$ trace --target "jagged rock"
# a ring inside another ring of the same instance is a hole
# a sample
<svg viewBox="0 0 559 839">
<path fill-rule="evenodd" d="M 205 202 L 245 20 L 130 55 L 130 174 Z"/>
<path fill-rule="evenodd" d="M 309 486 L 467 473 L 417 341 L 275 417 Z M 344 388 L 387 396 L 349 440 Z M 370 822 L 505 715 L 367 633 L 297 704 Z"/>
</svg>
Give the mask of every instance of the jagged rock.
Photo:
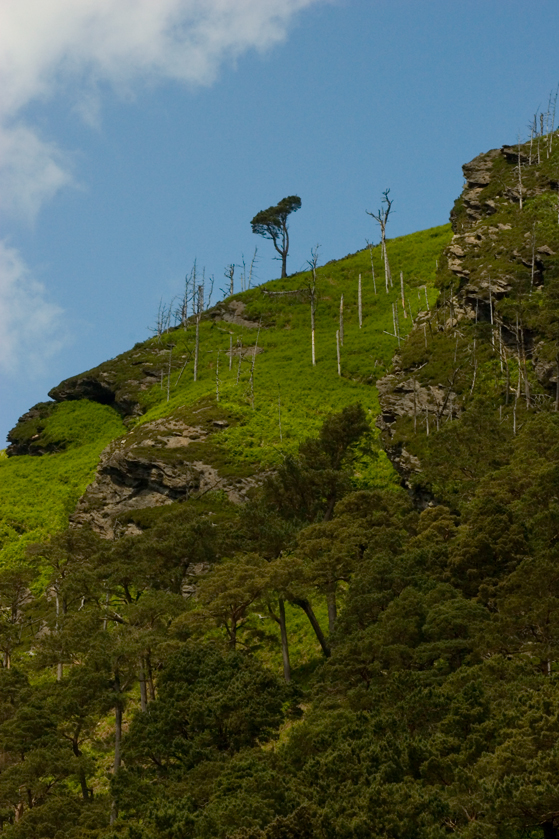
<svg viewBox="0 0 559 839">
<path fill-rule="evenodd" d="M 7 440 L 10 445 L 5 449 L 8 457 L 23 455 L 41 455 L 53 450 L 52 446 L 37 445 L 37 441 L 41 438 L 39 434 L 55 406 L 56 402 L 46 402 L 37 404 L 20 417 L 16 425 L 7 435 Z"/>
<path fill-rule="evenodd" d="M 463 248 L 455 241 L 457 237 L 454 238 L 450 245 L 448 246 L 447 251 L 455 256 L 459 258 L 464 256 L 465 252 Z"/>
<path fill-rule="evenodd" d="M 224 478 L 217 468 L 200 458 L 204 447 L 197 445 L 192 456 L 189 450 L 193 445 L 203 443 L 213 434 L 229 426 L 227 421 L 210 420 L 198 426 L 190 425 L 179 416 L 171 416 L 144 424 L 108 446 L 101 455 L 95 478 L 79 501 L 71 520 L 73 526 L 87 525 L 105 538 L 114 538 L 125 533 L 134 533 L 138 531 L 137 525 L 119 523 L 119 517 L 134 510 L 165 505 L 216 489 L 224 491 L 233 503 L 243 503 L 248 491 L 260 482 L 259 476 L 244 478 Z"/>
<path fill-rule="evenodd" d="M 259 328 L 260 325 L 258 321 L 251 320 L 245 317 L 246 305 L 243 301 L 237 300 L 232 300 L 228 302 L 217 306 L 211 311 L 210 315 L 212 319 L 226 322 L 249 328 Z"/>
<path fill-rule="evenodd" d="M 495 160 L 500 154 L 500 149 L 494 149 L 479 155 L 468 163 L 463 165 L 462 169 L 469 188 L 479 187 L 483 187 L 489 184 L 491 179 L 491 171 Z"/>
</svg>

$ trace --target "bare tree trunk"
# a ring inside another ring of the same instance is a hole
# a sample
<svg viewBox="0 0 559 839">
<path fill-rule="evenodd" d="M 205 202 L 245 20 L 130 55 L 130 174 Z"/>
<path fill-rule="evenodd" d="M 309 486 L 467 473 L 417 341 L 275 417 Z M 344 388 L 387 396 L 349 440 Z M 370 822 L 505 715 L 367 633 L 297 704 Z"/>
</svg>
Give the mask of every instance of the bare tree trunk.
<svg viewBox="0 0 559 839">
<path fill-rule="evenodd" d="M 518 178 L 519 200 L 519 207 L 522 212 L 523 207 L 522 184 L 521 162 L 520 143 L 520 137 L 518 137 Z"/>
<path fill-rule="evenodd" d="M 197 381 L 198 369 L 199 343 L 199 328 L 200 318 L 199 313 L 196 318 L 195 344 L 193 380 L 195 382 Z"/>
<path fill-rule="evenodd" d="M 293 603 L 303 609 L 309 620 L 322 649 L 323 652 L 326 657 L 330 657 L 331 653 L 330 649 L 310 603 L 307 599 L 294 599 Z"/>
<path fill-rule="evenodd" d="M 407 318 L 405 302 L 404 285 L 403 271 L 400 271 L 401 298 L 404 317 L 405 318 Z"/>
<path fill-rule="evenodd" d="M 338 375 L 341 376 L 341 368 L 340 347 L 340 343 L 339 330 L 337 330 L 336 333 L 336 337 L 337 359 L 337 363 Z"/>
<path fill-rule="evenodd" d="M 373 284 L 374 291 L 375 295 L 377 294 L 376 281 L 374 266 L 373 257 L 373 248 L 372 244 L 367 239 L 366 242 L 370 252 L 371 265 L 371 269 Z"/>
<path fill-rule="evenodd" d="M 171 344 L 169 351 L 168 371 L 167 382 L 167 402 L 169 402 L 170 396 L 171 371 L 172 363 L 172 350 L 173 348 Z"/>
<path fill-rule="evenodd" d="M 362 329 L 362 287 L 361 274 L 359 274 L 358 283 L 358 314 L 359 328 Z"/>
<path fill-rule="evenodd" d="M 314 306 L 311 302 L 311 348 L 312 362 L 312 366 L 316 366 L 315 353 L 315 325 L 314 310 Z"/>
<path fill-rule="evenodd" d="M 340 300 L 339 323 L 339 328 L 340 344 L 343 348 L 344 342 L 344 297 L 342 293 Z"/>
<path fill-rule="evenodd" d="M 254 266 L 257 258 L 257 248 L 256 246 L 254 252 L 250 265 L 248 280 L 248 287 L 250 290 L 252 283 L 252 278 Z"/>
<path fill-rule="evenodd" d="M 233 349 L 233 337 L 231 333 L 230 335 L 229 348 L 229 370 L 231 371 L 232 367 Z"/>
<path fill-rule="evenodd" d="M 401 340 L 399 326 L 399 321 L 397 309 L 397 304 L 393 304 L 393 316 L 395 327 L 395 332 L 398 342 L 398 347 L 400 347 L 400 342 Z"/>
</svg>

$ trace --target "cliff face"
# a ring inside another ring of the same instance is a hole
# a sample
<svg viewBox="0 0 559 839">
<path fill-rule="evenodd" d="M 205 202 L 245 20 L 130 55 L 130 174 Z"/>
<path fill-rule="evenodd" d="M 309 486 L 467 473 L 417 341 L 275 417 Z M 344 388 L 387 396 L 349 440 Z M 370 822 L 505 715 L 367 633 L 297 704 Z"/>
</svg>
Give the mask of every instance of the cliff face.
<svg viewBox="0 0 559 839">
<path fill-rule="evenodd" d="M 499 412 L 499 422 L 517 423 L 517 411 L 550 409 L 554 406 L 557 383 L 557 291 L 559 240 L 557 183 L 559 149 L 548 146 L 549 138 L 541 137 L 529 144 L 492 150 L 463 165 L 465 186 L 450 215 L 454 236 L 439 261 L 437 280 L 440 295 L 435 308 L 417 321 L 412 332 L 396 355 L 391 372 L 377 383 L 382 410 L 378 423 L 386 450 L 403 483 L 425 500 L 422 460 L 441 428 L 470 410 L 478 397 L 488 398 Z"/>
<path fill-rule="evenodd" d="M 87 525 L 106 539 L 138 531 L 137 526 L 128 520 L 129 514 L 140 509 L 163 506 L 179 500 L 186 501 L 193 493 L 198 497 L 212 490 L 224 492 L 233 503 L 240 503 L 245 500 L 247 491 L 258 483 L 259 475 L 243 474 L 220 474 L 219 453 L 220 445 L 219 434 L 229 426 L 231 419 L 224 411 L 215 411 L 215 406 L 205 405 L 193 410 L 184 408 L 178 409 L 165 418 L 144 424 L 109 445 L 102 454 L 95 478 L 81 498 L 70 522 L 75 526 Z"/>
</svg>

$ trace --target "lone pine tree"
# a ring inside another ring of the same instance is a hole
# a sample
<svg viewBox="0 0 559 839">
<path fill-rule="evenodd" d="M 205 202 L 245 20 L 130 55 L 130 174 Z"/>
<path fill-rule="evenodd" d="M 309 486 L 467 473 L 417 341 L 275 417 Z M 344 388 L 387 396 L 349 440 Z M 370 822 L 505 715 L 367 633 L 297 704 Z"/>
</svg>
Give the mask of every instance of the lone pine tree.
<svg viewBox="0 0 559 839">
<path fill-rule="evenodd" d="M 289 239 L 287 219 L 290 214 L 301 208 L 301 198 L 293 195 L 281 200 L 278 204 L 256 214 L 251 222 L 253 232 L 273 241 L 274 247 L 280 255 L 282 262 L 282 269 L 281 278 L 287 277 L 286 263 L 289 246 Z"/>
</svg>

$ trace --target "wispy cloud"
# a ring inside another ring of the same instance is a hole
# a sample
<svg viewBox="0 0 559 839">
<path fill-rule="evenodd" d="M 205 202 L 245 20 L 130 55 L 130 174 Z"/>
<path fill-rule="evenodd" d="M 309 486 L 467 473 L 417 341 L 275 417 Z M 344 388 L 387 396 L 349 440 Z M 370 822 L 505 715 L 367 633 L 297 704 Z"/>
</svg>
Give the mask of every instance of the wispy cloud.
<svg viewBox="0 0 559 839">
<path fill-rule="evenodd" d="M 18 251 L 4 242 L 0 242 L 0 370 L 10 376 L 23 375 L 29 378 L 44 374 L 48 360 L 61 349 L 65 342 L 66 337 L 62 332 L 62 309 L 46 300 L 45 287 L 33 277 Z"/>
<path fill-rule="evenodd" d="M 288 27 L 295 14 L 306 7 L 327 0 L 156 0 L 20 0 L 0 4 L 0 74 L 3 90 L 0 108 L 0 188 L 6 210 L 32 220 L 44 202 L 62 187 L 72 182 L 71 166 L 64 152 L 23 119 L 23 111 L 30 103 L 51 98 L 62 93 L 71 96 L 74 108 L 92 120 L 99 106 L 99 89 L 107 84 L 119 92 L 129 92 L 164 79 L 174 79 L 192 86 L 212 84 L 224 63 L 231 62 L 249 50 L 265 51 L 286 37 Z"/>
</svg>

